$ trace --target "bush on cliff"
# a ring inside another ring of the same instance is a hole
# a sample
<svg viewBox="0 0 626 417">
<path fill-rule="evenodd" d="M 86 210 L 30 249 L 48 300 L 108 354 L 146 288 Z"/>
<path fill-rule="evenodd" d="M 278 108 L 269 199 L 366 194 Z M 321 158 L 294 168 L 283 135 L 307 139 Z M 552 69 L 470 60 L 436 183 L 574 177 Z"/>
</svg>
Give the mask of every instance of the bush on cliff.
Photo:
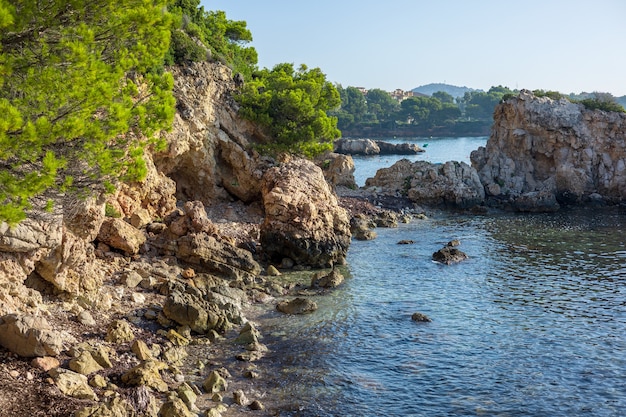
<svg viewBox="0 0 626 417">
<path fill-rule="evenodd" d="M 142 140 L 169 126 L 174 115 L 173 82 L 171 75 L 154 69 L 162 66 L 164 55 L 169 46 L 171 19 L 165 8 L 165 0 L 75 0 L 71 2 L 43 2 L 36 0 L 0 0 L 0 154 L 0 221 L 15 223 L 23 219 L 34 198 L 52 190 L 66 191 L 70 187 L 92 189 L 119 178 L 140 179 L 146 172 L 142 148 L 151 141 Z"/>
<path fill-rule="evenodd" d="M 172 43 L 167 56 L 167 64 L 204 61 L 210 56 L 230 65 L 235 73 L 242 73 L 245 79 L 249 79 L 256 68 L 258 58 L 256 50 L 246 45 L 252 41 L 252 34 L 247 28 L 247 22 L 229 20 L 223 11 L 205 11 L 199 0 L 169 0 L 169 10 L 174 17 L 174 24 L 172 28 Z"/>
<path fill-rule="evenodd" d="M 332 150 L 334 139 L 340 137 L 340 132 L 337 128 L 337 118 L 326 115 L 327 110 L 337 107 L 340 103 L 339 94 L 334 86 L 329 82 L 319 68 L 309 70 L 304 64 L 296 71 L 291 63 L 277 64 L 272 70 L 264 69 L 255 73 L 253 79 L 246 83 L 237 98 L 240 105 L 240 115 L 265 127 L 272 138 L 272 142 L 259 145 L 259 150 L 265 153 L 276 154 L 282 152 L 289 152 L 311 157 L 328 150 Z"/>
</svg>

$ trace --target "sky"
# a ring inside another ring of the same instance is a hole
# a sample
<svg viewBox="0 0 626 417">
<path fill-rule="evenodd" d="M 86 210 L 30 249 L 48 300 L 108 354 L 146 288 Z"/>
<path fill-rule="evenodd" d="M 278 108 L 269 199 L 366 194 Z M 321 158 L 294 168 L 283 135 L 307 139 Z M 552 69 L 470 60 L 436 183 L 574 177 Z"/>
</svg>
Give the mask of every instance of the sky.
<svg viewBox="0 0 626 417">
<path fill-rule="evenodd" d="M 379 88 L 388 91 L 398 89 L 409 90 L 428 83 L 444 83 L 486 90 L 493 86 L 501 85 L 514 89 L 538 89 L 559 91 L 565 94 L 596 91 L 609 92 L 616 96 L 626 95 L 626 0 L 372 0 L 347 1 L 337 0 L 295 1 L 279 0 L 200 0 L 206 10 L 224 10 L 229 20 L 245 21 L 253 36 L 252 46 L 257 50 L 260 68 L 270 68 L 279 63 L 305 64 L 310 68 L 319 67 L 330 81 L 348 87 Z"/>
</svg>

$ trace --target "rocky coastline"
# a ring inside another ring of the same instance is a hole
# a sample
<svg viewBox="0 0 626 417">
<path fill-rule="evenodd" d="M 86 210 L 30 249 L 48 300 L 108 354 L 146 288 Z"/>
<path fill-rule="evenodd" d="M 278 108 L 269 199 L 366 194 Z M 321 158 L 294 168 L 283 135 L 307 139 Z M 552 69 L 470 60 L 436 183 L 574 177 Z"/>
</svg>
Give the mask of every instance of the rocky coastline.
<svg viewBox="0 0 626 417">
<path fill-rule="evenodd" d="M 146 154 L 149 173 L 142 183 L 120 184 L 115 194 L 86 198 L 59 196 L 53 212 L 35 209 L 27 219 L 15 227 L 0 225 L 0 416 L 201 416 L 272 415 L 272 401 L 263 393 L 263 357 L 267 351 L 254 312 L 258 308 L 294 314 L 315 310 L 312 305 L 298 305 L 298 295 L 328 291 L 344 279 L 340 273 L 355 227 L 351 219 L 361 216 L 359 227 L 368 229 L 378 224 L 393 224 L 394 215 L 359 196 L 340 198 L 334 190 L 353 186 L 351 158 L 329 153 L 316 164 L 299 158 L 273 161 L 256 154 L 248 144 L 260 134 L 253 125 L 239 119 L 231 94 L 235 87 L 229 69 L 220 65 L 204 63 L 170 69 L 175 74 L 177 109 L 173 131 L 167 134 L 168 149 Z M 280 279 L 298 272 L 300 281 Z"/>
<path fill-rule="evenodd" d="M 601 134 L 584 124 L 601 123 L 603 116 L 557 102 L 565 110 L 555 119 L 525 118 L 522 107 L 555 105 L 525 94 L 500 105 L 488 147 L 472 155 L 473 166 L 455 162 L 440 164 L 403 161 L 380 171 L 360 190 L 354 182 L 352 157 L 330 152 L 314 162 L 292 157 L 276 161 L 257 154 L 250 145 L 264 134 L 256 126 L 238 118 L 232 94 L 236 87 L 229 69 L 219 64 L 199 63 L 173 69 L 177 110 L 173 130 L 166 134 L 168 149 L 146 153 L 149 173 L 142 183 L 120 184 L 114 194 L 85 198 L 58 196 L 54 211 L 36 210 L 17 227 L 0 226 L 0 416 L 201 416 L 276 415 L 278 404 L 266 396 L 266 382 L 274 377 L 263 359 L 269 350 L 259 318 L 264 314 L 308 314 L 316 310 L 314 297 L 340 285 L 346 277 L 343 267 L 351 239 L 375 239 L 375 227 L 390 227 L 424 217 L 425 206 L 481 211 L 513 195 L 512 206 L 523 211 L 522 199 L 535 208 L 553 209 L 553 205 L 542 203 L 543 194 L 552 192 L 556 201 L 584 202 L 590 200 L 615 203 L 623 200 L 622 191 L 612 180 L 622 175 L 624 159 L 613 144 L 624 140 L 624 117 L 614 115 L 604 131 L 611 153 L 573 139 Z M 573 161 L 589 152 L 588 165 L 602 163 L 601 173 L 585 170 Z M 461 261 L 464 256 L 450 245 L 445 263 Z M 568 154 L 553 144 L 574 144 L 579 151 Z M 528 171 L 542 178 L 530 181 Z M 567 160 L 569 165 L 550 166 Z"/>
</svg>

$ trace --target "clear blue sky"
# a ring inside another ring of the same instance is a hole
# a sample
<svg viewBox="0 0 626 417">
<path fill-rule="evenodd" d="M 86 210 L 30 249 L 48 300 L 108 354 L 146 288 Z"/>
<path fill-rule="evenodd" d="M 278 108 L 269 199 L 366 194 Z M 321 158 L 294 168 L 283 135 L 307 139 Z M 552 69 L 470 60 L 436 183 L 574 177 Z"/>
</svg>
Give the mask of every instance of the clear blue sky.
<svg viewBox="0 0 626 417">
<path fill-rule="evenodd" d="M 439 82 L 487 90 L 492 85 L 503 85 L 512 88 L 555 90 L 564 93 L 602 91 L 619 96 L 626 95 L 626 0 L 384 0 L 343 1 L 339 0 L 296 1 L 278 0 L 201 0 L 205 10 L 224 10 L 229 20 L 245 20 L 254 38 L 252 44 L 258 52 L 260 67 L 272 68 L 275 64 L 287 62 L 321 68 L 329 81 L 343 85 L 390 90 L 398 88 L 408 90 L 424 84 Z"/>
</svg>

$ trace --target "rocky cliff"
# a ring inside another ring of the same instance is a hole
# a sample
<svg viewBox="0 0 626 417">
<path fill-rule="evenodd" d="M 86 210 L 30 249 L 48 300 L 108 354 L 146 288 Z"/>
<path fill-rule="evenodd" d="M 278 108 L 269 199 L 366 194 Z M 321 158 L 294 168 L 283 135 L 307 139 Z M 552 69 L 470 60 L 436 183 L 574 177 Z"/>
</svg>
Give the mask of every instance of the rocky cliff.
<svg viewBox="0 0 626 417">
<path fill-rule="evenodd" d="M 477 170 L 485 189 L 487 199 L 493 205 L 525 211 L 554 211 L 564 204 L 599 203 L 618 203 L 626 199 L 626 114 L 622 113 L 586 110 L 581 104 L 572 103 L 564 99 L 556 101 L 546 97 L 535 97 L 531 92 L 524 90 L 518 96 L 498 105 L 494 114 L 494 123 L 487 146 L 471 153 L 472 164 Z"/>
<path fill-rule="evenodd" d="M 15 227 L 0 223 L 0 346 L 21 357 L 37 357 L 32 366 L 25 362 L 0 365 L 0 409 L 12 415 L 72 415 L 79 406 L 85 407 L 79 415 L 192 415 L 169 412 L 173 406 L 197 411 L 193 400 L 180 407 L 184 378 L 180 370 L 184 346 L 199 337 L 198 345 L 212 342 L 245 323 L 244 305 L 253 299 L 268 303 L 289 291 L 263 274 L 262 264 L 269 260 L 279 260 L 282 268 L 308 269 L 343 262 L 351 237 L 348 217 L 318 166 L 306 160 L 276 161 L 254 152 L 253 141 L 268 140 L 256 126 L 238 117 L 231 71 L 221 64 L 204 62 L 171 69 L 175 79 L 176 114 L 172 130 L 165 135 L 167 150 L 146 152 L 148 174 L 143 182 L 119 184 L 115 193 L 86 198 L 59 196 L 52 212 L 33 210 L 27 219 Z M 267 348 L 258 342 L 259 332 L 248 322 L 234 344 L 246 347 L 236 358 L 248 362 L 260 359 Z M 331 185 L 350 183 L 352 159 L 329 154 L 320 163 L 328 166 Z M 115 401 L 107 401 L 109 370 L 96 375 L 102 384 L 87 385 L 87 376 L 116 365 L 116 388 L 141 395 L 142 408 L 115 393 Z M 24 402 L 12 400 L 28 391 L 43 403 L 34 414 Z M 210 375 L 203 384 L 207 396 L 217 392 Z M 42 386 L 57 390 L 41 401 L 37 392 Z M 95 365 L 92 357 L 99 357 L 104 348 L 111 359 Z M 82 404 L 72 403 L 68 398 L 90 401 Z M 41 382 L 49 376 L 54 385 Z M 131 345 L 133 357 L 126 359 Z M 53 407 L 64 411 L 52 413 Z"/>
</svg>

